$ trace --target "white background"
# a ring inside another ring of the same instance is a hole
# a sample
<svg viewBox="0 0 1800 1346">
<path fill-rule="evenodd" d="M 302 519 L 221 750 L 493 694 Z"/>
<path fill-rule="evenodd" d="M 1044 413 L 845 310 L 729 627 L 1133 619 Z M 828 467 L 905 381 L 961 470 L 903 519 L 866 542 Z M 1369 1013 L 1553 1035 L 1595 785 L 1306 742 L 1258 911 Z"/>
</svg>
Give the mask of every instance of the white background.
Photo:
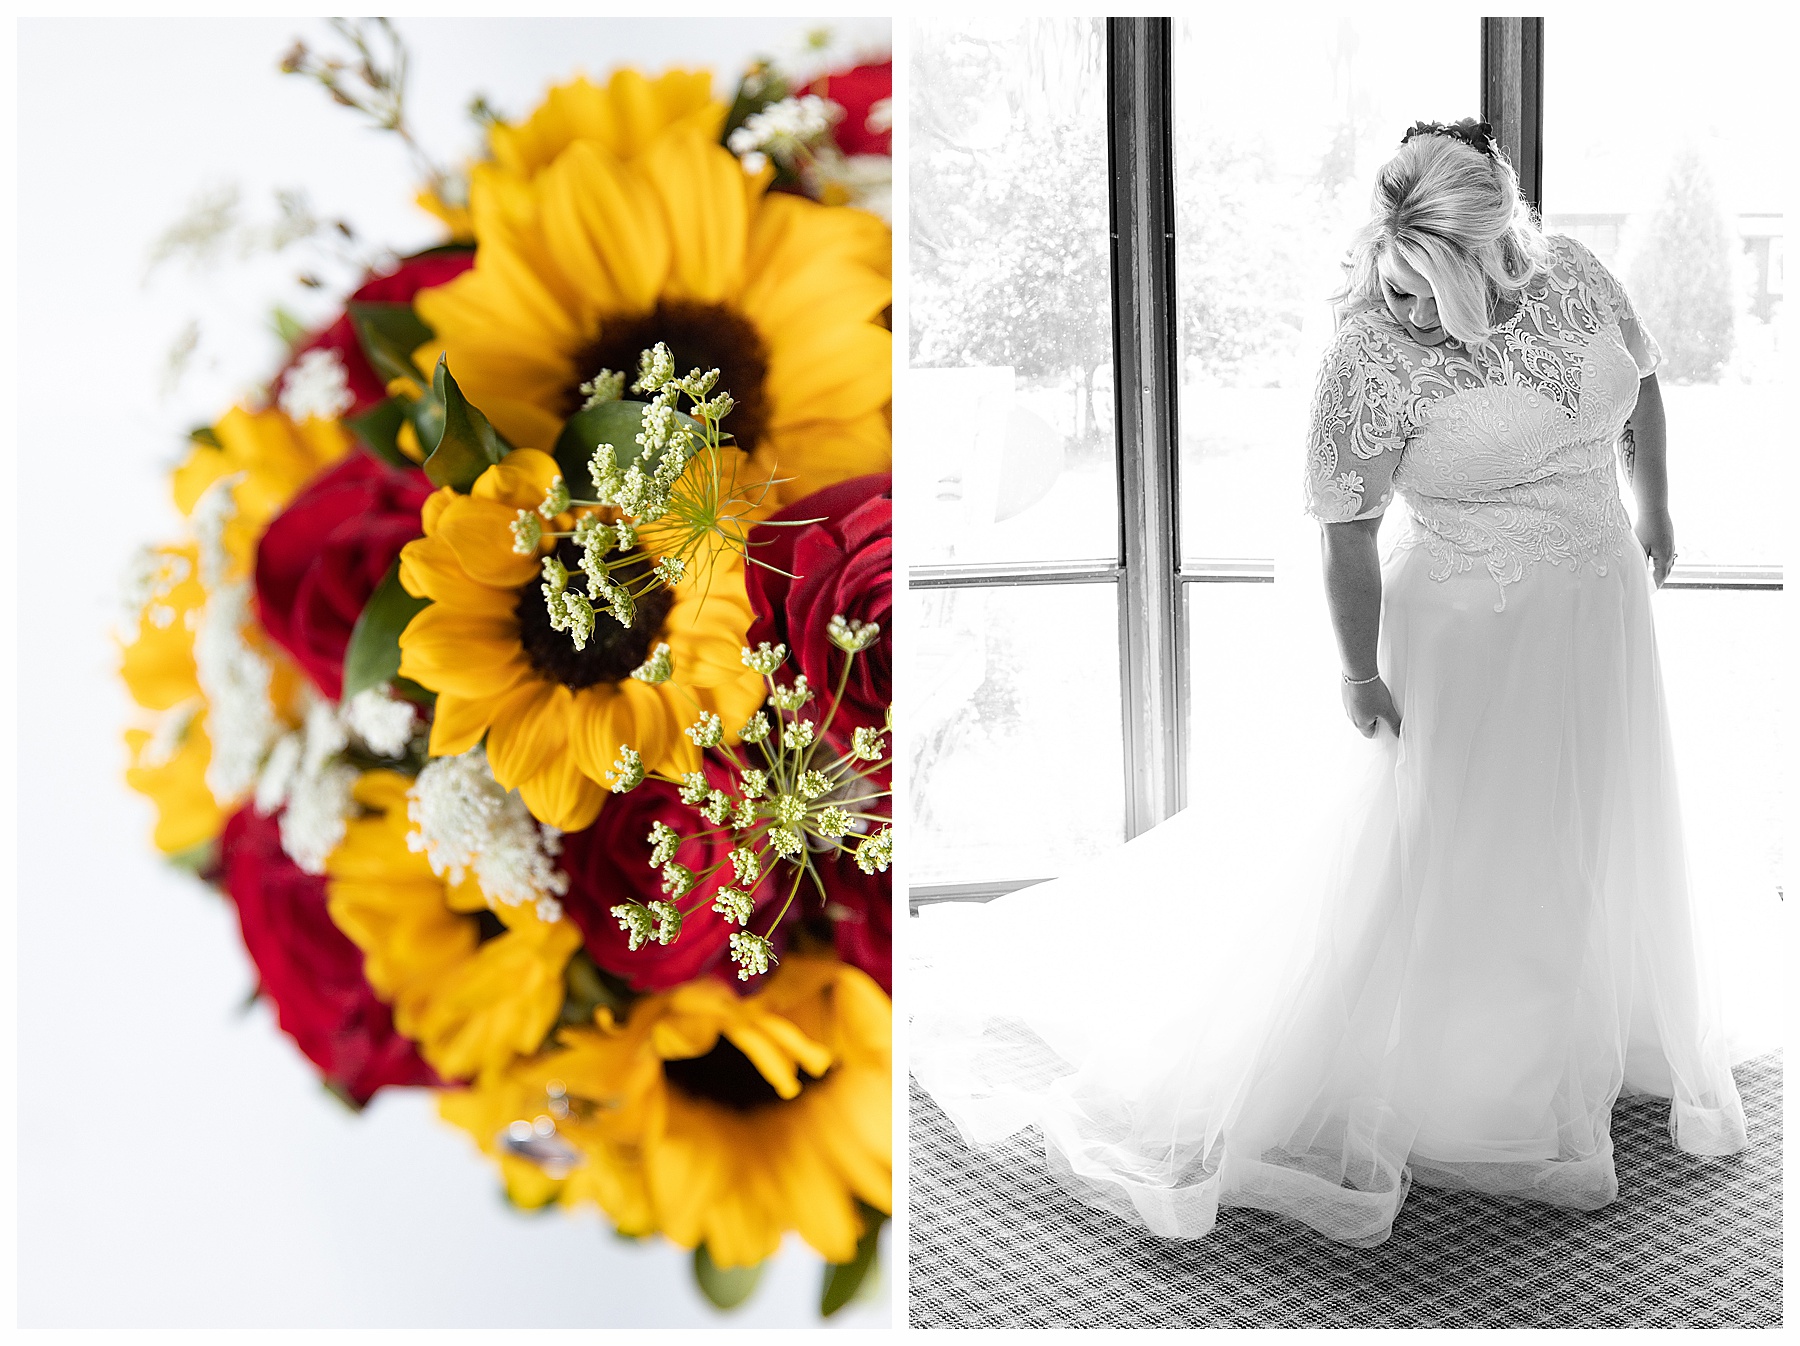
<svg viewBox="0 0 1800 1346">
<path fill-rule="evenodd" d="M 402 147 L 276 64 L 295 36 L 330 46 L 322 20 L 26 21 L 19 28 L 19 472 L 18 1309 L 21 1326 L 514 1326 L 816 1323 L 818 1257 L 791 1239 L 746 1309 L 722 1319 L 691 1290 L 686 1255 L 661 1243 L 625 1244 L 593 1214 L 524 1216 L 504 1204 L 495 1170 L 419 1091 L 388 1091 L 356 1117 L 330 1097 L 264 1005 L 240 1010 L 254 980 L 226 902 L 160 864 L 150 846 L 151 806 L 124 788 L 121 731 L 133 709 L 116 680 L 112 627 L 123 566 L 134 547 L 177 531 L 165 475 L 189 425 L 210 421 L 273 369 L 280 350 L 265 321 L 276 301 L 314 319 L 328 304 L 293 284 L 302 257 L 223 262 L 198 275 L 173 262 L 145 279 L 148 250 L 202 189 L 237 181 L 247 216 L 270 221 L 273 188 L 304 187 L 320 215 L 348 218 L 363 236 L 403 251 L 440 240 L 438 225 L 410 204 L 414 178 Z M 477 89 L 514 117 L 534 107 L 548 83 L 626 63 L 710 65 L 725 90 L 747 56 L 790 50 L 802 21 L 400 20 L 413 52 L 411 115 L 434 155 L 453 160 L 476 147 L 463 107 Z M 165 351 L 191 318 L 202 325 L 196 362 L 172 393 L 164 387 Z M 838 1316 L 843 1326 L 885 1326 L 891 1303 L 883 1296 Z M 886 45 L 885 20 L 839 24 L 840 38 Z"/>
</svg>

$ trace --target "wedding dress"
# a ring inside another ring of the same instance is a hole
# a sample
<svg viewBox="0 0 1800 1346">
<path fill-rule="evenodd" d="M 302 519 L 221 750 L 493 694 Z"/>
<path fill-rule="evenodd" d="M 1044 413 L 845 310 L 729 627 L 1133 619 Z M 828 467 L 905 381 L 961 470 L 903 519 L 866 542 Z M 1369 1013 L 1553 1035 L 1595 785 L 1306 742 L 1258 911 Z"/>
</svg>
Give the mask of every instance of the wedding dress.
<svg viewBox="0 0 1800 1346">
<path fill-rule="evenodd" d="M 1343 725 L 1350 765 L 1334 783 L 1321 750 L 1297 755 L 1281 795 L 1253 802 L 1281 813 L 1291 844 L 1250 848 L 1211 811 L 1192 810 L 1058 879 L 984 904 L 939 903 L 913 923 L 911 1070 L 975 1146 L 1039 1125 L 1050 1170 L 1084 1200 L 1169 1237 L 1200 1238 L 1225 1205 L 1269 1209 L 1353 1246 L 1384 1241 L 1412 1182 L 1593 1210 L 1617 1195 L 1608 1123 L 1621 1092 L 1668 1097 L 1672 1142 L 1693 1155 L 1728 1155 L 1748 1143 L 1724 1035 L 1697 948 L 1645 567 L 1620 497 L 1613 446 L 1659 353 L 1616 280 L 1576 241 L 1553 237 L 1549 264 L 1486 348 L 1420 347 L 1380 308 L 1347 319 L 1328 352 L 1313 408 L 1306 482 L 1308 513 L 1329 522 L 1378 515 L 1398 493 L 1405 525 L 1384 558 L 1379 666 L 1402 714 L 1402 732 L 1365 743 Z"/>
</svg>

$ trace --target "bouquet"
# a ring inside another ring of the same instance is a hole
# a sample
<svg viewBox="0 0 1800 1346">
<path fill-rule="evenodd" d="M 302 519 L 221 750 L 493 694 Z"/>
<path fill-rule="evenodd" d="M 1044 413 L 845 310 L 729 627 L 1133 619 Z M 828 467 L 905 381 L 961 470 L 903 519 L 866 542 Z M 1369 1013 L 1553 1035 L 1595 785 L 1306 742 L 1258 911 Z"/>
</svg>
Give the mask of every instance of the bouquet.
<svg viewBox="0 0 1800 1346">
<path fill-rule="evenodd" d="M 707 71 L 618 72 L 556 86 L 530 115 L 507 120 L 478 100 L 486 156 L 457 173 L 423 163 L 418 200 L 444 223 L 444 243 L 365 274 L 328 325 L 300 329 L 265 390 L 195 432 L 171 483 L 187 532 L 142 556 L 121 670 L 144 721 L 127 731 L 128 782 L 156 805 L 155 846 L 230 899 L 263 996 L 330 1091 L 356 1109 L 382 1088 L 426 1088 L 499 1172 L 518 1207 L 596 1205 L 624 1236 L 660 1236 L 692 1251 L 699 1285 L 720 1306 L 741 1302 L 788 1230 L 825 1259 L 824 1312 L 844 1304 L 868 1273 L 891 1201 L 890 592 L 890 236 L 885 221 L 887 64 L 867 64 L 801 84 L 763 62 L 722 102 Z M 381 22 L 337 26 L 349 54 L 330 58 L 297 45 L 282 66 L 406 139 L 403 48 Z"/>
</svg>

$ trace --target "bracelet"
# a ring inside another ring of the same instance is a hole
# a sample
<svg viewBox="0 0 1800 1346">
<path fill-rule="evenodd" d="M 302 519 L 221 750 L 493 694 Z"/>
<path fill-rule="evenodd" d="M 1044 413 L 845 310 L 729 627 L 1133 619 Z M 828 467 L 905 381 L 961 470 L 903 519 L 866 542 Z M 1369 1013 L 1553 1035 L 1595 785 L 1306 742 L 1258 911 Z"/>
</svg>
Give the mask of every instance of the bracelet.
<svg viewBox="0 0 1800 1346">
<path fill-rule="evenodd" d="M 1367 678 L 1361 679 L 1353 679 L 1346 673 L 1342 675 L 1342 680 L 1346 685 L 1355 686 L 1361 686 L 1370 684 L 1380 679 L 1381 676 L 1379 672 Z"/>
</svg>

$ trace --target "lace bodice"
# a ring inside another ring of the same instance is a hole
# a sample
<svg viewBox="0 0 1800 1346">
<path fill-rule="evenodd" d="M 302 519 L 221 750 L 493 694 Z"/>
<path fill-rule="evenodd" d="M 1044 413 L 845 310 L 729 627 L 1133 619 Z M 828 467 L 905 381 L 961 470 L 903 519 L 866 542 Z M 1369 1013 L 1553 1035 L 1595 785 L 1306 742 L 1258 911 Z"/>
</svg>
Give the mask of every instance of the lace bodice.
<svg viewBox="0 0 1800 1346">
<path fill-rule="evenodd" d="M 1426 549 L 1438 580 L 1482 565 L 1500 587 L 1496 610 L 1505 608 L 1505 589 L 1536 563 L 1605 566 L 1626 555 L 1630 537 L 1614 466 L 1614 445 L 1636 401 L 1639 379 L 1653 372 L 1661 353 L 1638 319 L 1623 288 L 1584 246 L 1570 238 L 1552 237 L 1549 267 L 1524 292 L 1517 310 L 1482 348 L 1420 346 L 1380 307 L 1346 319 L 1327 353 L 1312 407 L 1306 479 L 1306 511 L 1327 523 L 1379 516 L 1398 492 L 1410 514 L 1398 545 Z"/>
</svg>

